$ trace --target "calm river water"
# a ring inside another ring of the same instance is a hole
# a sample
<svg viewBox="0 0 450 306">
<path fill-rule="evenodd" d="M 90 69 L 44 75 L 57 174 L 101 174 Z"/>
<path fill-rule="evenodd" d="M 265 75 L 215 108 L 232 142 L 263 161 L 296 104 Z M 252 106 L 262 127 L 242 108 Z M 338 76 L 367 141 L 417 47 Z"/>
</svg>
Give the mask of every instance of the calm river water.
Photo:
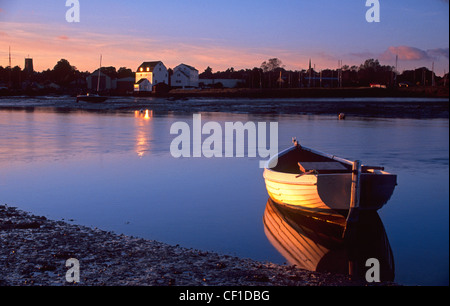
<svg viewBox="0 0 450 306">
<path fill-rule="evenodd" d="M 263 217 L 268 198 L 259 164 L 260 158 L 173 158 L 170 152 L 170 144 L 176 136 L 169 133 L 173 123 L 183 121 L 192 126 L 192 114 L 153 113 L 150 106 L 147 114 L 130 111 L 106 114 L 80 111 L 61 112 L 48 108 L 25 110 L 0 110 L 0 204 L 6 204 L 53 219 L 67 221 L 182 246 L 284 264 L 286 260 L 270 243 L 264 231 Z M 389 240 L 395 262 L 395 282 L 409 285 L 449 285 L 449 119 L 418 120 L 412 119 L 373 119 L 352 117 L 342 121 L 333 116 L 275 115 L 256 115 L 221 113 L 202 113 L 202 122 L 215 121 L 222 125 L 226 122 L 279 122 L 279 150 L 291 146 L 291 138 L 295 137 L 306 146 L 352 160 L 361 159 L 365 164 L 385 166 L 386 170 L 398 174 L 398 185 L 390 201 L 379 212 Z"/>
</svg>

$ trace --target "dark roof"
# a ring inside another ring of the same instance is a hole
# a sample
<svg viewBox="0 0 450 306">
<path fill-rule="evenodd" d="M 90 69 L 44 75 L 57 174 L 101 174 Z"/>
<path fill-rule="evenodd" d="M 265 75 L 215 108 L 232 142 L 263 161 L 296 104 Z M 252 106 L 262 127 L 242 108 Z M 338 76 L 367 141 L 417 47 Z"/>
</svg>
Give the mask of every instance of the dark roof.
<svg viewBox="0 0 450 306">
<path fill-rule="evenodd" d="M 136 84 L 139 84 L 145 81 L 149 81 L 145 78 L 143 78 L 139 80 Z"/>
<path fill-rule="evenodd" d="M 117 77 L 112 72 L 104 67 L 102 67 L 100 71 L 101 71 L 101 74 L 105 75 L 111 78 L 111 79 L 115 79 Z M 97 69 L 89 75 L 92 77 L 98 77 L 98 73 L 99 69 Z"/>
<path fill-rule="evenodd" d="M 149 69 L 150 67 L 150 72 L 153 72 L 153 70 L 158 63 L 161 63 L 161 61 L 154 61 L 150 62 L 144 62 L 138 67 L 137 72 L 140 72 L 140 68 L 143 68 L 143 71 L 146 72 L 148 67 Z"/>
<path fill-rule="evenodd" d="M 198 71 L 198 70 L 191 66 L 183 63 L 179 65 L 179 66 L 183 65 L 187 67 L 192 70 Z"/>
</svg>

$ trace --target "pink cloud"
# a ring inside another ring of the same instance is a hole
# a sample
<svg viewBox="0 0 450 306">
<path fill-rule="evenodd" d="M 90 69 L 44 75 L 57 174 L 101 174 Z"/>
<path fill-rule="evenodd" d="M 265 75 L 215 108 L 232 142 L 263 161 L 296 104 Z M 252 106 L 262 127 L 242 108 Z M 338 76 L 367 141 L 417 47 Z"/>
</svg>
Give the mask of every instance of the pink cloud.
<svg viewBox="0 0 450 306">
<path fill-rule="evenodd" d="M 381 59 L 384 60 L 392 60 L 397 55 L 400 60 L 414 61 L 421 60 L 429 59 L 430 58 L 426 51 L 413 47 L 407 46 L 391 46 L 382 54 Z"/>
<path fill-rule="evenodd" d="M 58 36 L 57 39 L 62 40 L 69 40 L 69 37 L 64 35 L 60 35 L 62 36 Z"/>
<path fill-rule="evenodd" d="M 386 61 L 393 61 L 398 54 L 398 60 L 409 61 L 419 61 L 423 60 L 427 61 L 431 60 L 448 59 L 449 57 L 449 48 L 440 48 L 425 50 L 421 50 L 421 49 L 409 46 L 390 46 L 385 52 L 380 55 L 380 59 Z"/>
</svg>

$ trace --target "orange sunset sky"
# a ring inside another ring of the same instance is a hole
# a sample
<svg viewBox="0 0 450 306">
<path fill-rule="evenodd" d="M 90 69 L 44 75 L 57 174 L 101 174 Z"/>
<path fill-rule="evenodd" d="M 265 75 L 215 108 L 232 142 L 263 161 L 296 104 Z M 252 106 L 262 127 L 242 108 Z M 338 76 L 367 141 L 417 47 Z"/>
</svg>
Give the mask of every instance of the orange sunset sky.
<svg viewBox="0 0 450 306">
<path fill-rule="evenodd" d="M 281 59 L 286 68 L 294 70 L 307 69 L 310 57 L 316 69 L 337 68 L 339 59 L 346 65 L 359 65 L 369 58 L 378 58 L 383 65 L 395 65 L 395 55 L 399 57 L 398 71 L 426 66 L 431 69 L 433 61 L 438 75 L 448 72 L 449 54 L 449 34 L 448 1 L 440 0 L 380 1 L 381 23 L 368 23 L 364 17 L 368 9 L 363 1 L 356 0 L 339 2 L 330 0 L 310 1 L 291 1 L 241 0 L 218 1 L 194 0 L 148 1 L 80 0 L 80 23 L 68 23 L 65 17 L 69 8 L 64 1 L 47 0 L 41 1 L 20 0 L 14 1 L 0 1 L 0 66 L 8 66 L 8 48 L 11 47 L 13 66 L 24 67 L 24 57 L 33 57 L 35 70 L 40 71 L 53 68 L 57 61 L 64 57 L 81 71 L 93 71 L 98 67 L 99 55 L 103 56 L 103 66 L 126 67 L 134 70 L 144 61 L 162 60 L 168 68 L 184 63 L 194 66 L 201 72 L 208 66 L 217 71 L 233 67 L 237 69 L 259 67 L 263 61 L 275 57 Z"/>
</svg>

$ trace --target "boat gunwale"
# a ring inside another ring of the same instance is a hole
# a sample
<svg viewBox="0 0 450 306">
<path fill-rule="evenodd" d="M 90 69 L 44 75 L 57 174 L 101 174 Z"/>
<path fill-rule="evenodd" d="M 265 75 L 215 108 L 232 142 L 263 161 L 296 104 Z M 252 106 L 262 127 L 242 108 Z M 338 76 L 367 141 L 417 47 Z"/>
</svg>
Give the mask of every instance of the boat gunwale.
<svg viewBox="0 0 450 306">
<path fill-rule="evenodd" d="M 353 166 L 354 162 L 351 161 L 337 156 L 322 152 L 317 150 L 302 146 L 299 147 L 302 149 L 308 151 L 314 154 L 320 155 L 324 157 L 329 158 L 336 161 L 352 166 Z M 294 147 L 295 149 L 295 146 Z"/>
<path fill-rule="evenodd" d="M 274 170 L 268 167 L 274 160 L 278 160 L 279 157 L 295 149 L 299 148 L 310 152 L 336 161 L 353 167 L 354 162 L 334 155 L 322 152 L 317 150 L 302 146 L 298 145 L 299 146 L 293 146 L 283 150 L 277 154 L 268 161 L 264 170 L 265 170 L 275 173 L 282 173 L 287 175 L 290 174 L 298 176 L 300 174 L 296 174 L 279 171 Z M 377 170 L 380 172 L 372 171 L 372 169 L 368 169 L 368 171 L 361 174 L 378 175 L 396 175 L 389 172 L 382 170 Z M 351 171 L 344 173 L 333 173 L 311 174 L 304 174 L 300 176 L 311 175 L 320 176 L 324 175 L 328 175 L 351 174 Z M 280 181 L 273 181 L 280 183 L 286 183 Z M 296 184 L 294 183 L 287 183 L 285 184 Z M 310 185 L 309 183 L 304 185 Z M 265 180 L 267 178 L 264 176 Z"/>
</svg>

